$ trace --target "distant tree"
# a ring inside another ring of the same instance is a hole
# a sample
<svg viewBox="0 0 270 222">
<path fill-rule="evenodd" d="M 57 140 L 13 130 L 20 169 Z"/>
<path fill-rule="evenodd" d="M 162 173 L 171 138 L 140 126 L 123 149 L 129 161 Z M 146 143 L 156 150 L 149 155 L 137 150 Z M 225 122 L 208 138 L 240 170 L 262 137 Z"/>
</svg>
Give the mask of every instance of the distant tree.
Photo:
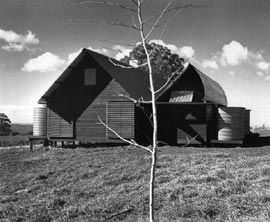
<svg viewBox="0 0 270 222">
<path fill-rule="evenodd" d="M 11 127 L 11 122 L 7 116 L 6 114 L 2 113 L 0 113 L 0 136 L 7 135 L 8 135 L 12 132 Z"/>
<path fill-rule="evenodd" d="M 153 72 L 153 75 L 161 77 L 167 80 L 171 75 L 173 73 L 177 73 L 181 72 L 184 67 L 183 65 L 185 61 L 177 54 L 172 53 L 167 47 L 162 46 L 155 43 L 147 43 L 146 46 L 150 56 L 150 59 Z M 149 68 L 147 64 L 147 56 L 146 56 L 144 48 L 142 44 L 137 44 L 133 49 L 129 56 L 125 56 L 121 61 L 127 64 L 137 64 L 139 68 L 140 68 L 147 72 L 149 71 Z"/>
</svg>

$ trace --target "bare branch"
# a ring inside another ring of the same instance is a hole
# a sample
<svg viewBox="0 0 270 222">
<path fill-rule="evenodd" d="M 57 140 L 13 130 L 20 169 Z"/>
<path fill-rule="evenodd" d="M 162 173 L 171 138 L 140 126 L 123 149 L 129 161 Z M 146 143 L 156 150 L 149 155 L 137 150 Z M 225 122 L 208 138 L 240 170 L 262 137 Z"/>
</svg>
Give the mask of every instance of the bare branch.
<svg viewBox="0 0 270 222">
<path fill-rule="evenodd" d="M 85 22 L 94 23 L 103 23 L 114 26 L 117 26 L 129 28 L 137 30 L 139 30 L 138 27 L 132 26 L 134 25 L 129 25 L 122 22 L 113 21 L 101 20 L 97 21 L 99 20 L 78 20 L 70 19 L 67 21 L 74 23 L 81 23 Z"/>
<path fill-rule="evenodd" d="M 168 19 L 168 20 L 164 25 L 162 31 L 160 35 L 159 39 L 160 41 L 163 36 L 168 25 L 174 18 L 175 17 L 180 13 L 182 12 L 182 9 L 179 9 L 173 16 L 172 15 L 170 19 Z"/>
<path fill-rule="evenodd" d="M 104 39 L 94 39 L 98 41 L 112 43 L 118 45 L 126 46 L 131 47 L 135 47 L 136 45 L 137 44 L 124 43 L 112 41 Z M 112 49 L 110 50 L 114 50 L 116 49 Z"/>
<path fill-rule="evenodd" d="M 137 28 L 139 31 L 139 28 L 135 22 L 134 17 L 132 15 L 132 20 L 133 26 Z"/>
<path fill-rule="evenodd" d="M 172 74 L 167 80 L 164 84 L 164 85 L 159 88 L 159 89 L 155 91 L 156 95 L 158 93 L 168 86 L 168 85 L 175 75 L 178 74 L 182 67 L 179 68 L 174 72 Z"/>
<path fill-rule="evenodd" d="M 156 20 L 154 24 L 150 29 L 150 30 L 146 36 L 143 38 L 147 39 L 152 33 L 157 26 L 163 16 L 167 10 L 173 2 L 173 0 L 169 2 L 164 8 Z"/>
<path fill-rule="evenodd" d="M 101 4 L 111 7 L 117 7 L 121 8 L 125 10 L 128 10 L 134 13 L 136 13 L 136 10 L 127 6 L 121 4 L 109 2 L 105 0 L 100 1 L 96 1 L 90 0 L 89 1 L 85 1 L 77 3 L 72 4 L 74 5 L 78 5 L 93 4 Z"/>
<path fill-rule="evenodd" d="M 138 103 L 138 101 L 131 97 L 127 95 L 125 95 L 121 93 L 118 91 L 114 90 L 114 93 L 115 91 L 118 95 L 119 96 L 126 98 L 129 100 L 135 102 L 133 103 Z"/>
<path fill-rule="evenodd" d="M 140 145 L 136 142 L 134 140 L 130 140 L 126 139 L 119 135 L 116 131 L 111 128 L 101 120 L 102 119 L 98 116 L 99 123 L 97 124 L 100 124 L 104 126 L 105 128 L 109 130 L 113 133 L 120 139 L 125 142 L 136 147 L 141 148 L 151 153 L 152 155 L 152 150 L 147 147 Z"/>
<path fill-rule="evenodd" d="M 122 68 L 130 69 L 134 69 L 135 68 L 127 65 L 124 65 L 116 63 L 109 57 L 108 56 L 108 60 L 114 65 Z"/>
<path fill-rule="evenodd" d="M 147 65 L 147 62 L 139 65 L 136 66 L 138 67 L 133 67 L 128 65 L 124 65 L 115 63 L 109 56 L 108 59 L 113 65 L 123 68 L 130 69 L 135 69 L 139 67 L 141 67 Z"/>
<path fill-rule="evenodd" d="M 185 5 L 177 6 L 166 10 L 163 14 L 165 14 L 171 12 L 175 10 L 180 10 L 184 8 L 203 8 L 208 6 L 202 5 L 195 5 L 191 4 L 187 4 Z M 147 23 L 152 21 L 154 19 L 159 17 L 163 11 L 162 12 L 154 15 L 144 20 L 143 23 Z"/>
<path fill-rule="evenodd" d="M 195 140 L 198 135 L 194 136 L 193 139 L 192 137 L 190 141 L 188 138 L 189 137 L 186 137 L 187 143 L 181 147 L 189 146 L 188 145 L 194 140 Z"/>
<path fill-rule="evenodd" d="M 131 0 L 132 3 L 135 4 L 136 7 L 138 7 L 138 5 L 136 1 L 135 0 Z"/>
</svg>

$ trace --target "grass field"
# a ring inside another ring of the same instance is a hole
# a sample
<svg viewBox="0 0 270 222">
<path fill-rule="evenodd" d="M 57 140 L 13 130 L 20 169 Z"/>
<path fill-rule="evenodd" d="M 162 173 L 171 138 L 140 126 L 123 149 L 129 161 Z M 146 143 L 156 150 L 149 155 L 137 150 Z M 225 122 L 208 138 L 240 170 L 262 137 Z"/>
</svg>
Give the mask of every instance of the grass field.
<svg viewBox="0 0 270 222">
<path fill-rule="evenodd" d="M 150 158 L 148 154 L 143 151 L 134 148 L 116 147 L 118 148 L 68 149 L 53 149 L 49 150 L 35 149 L 32 153 L 27 149 L 4 149 L 0 151 L 0 221 L 35 221 L 39 222 L 60 221 L 142 221 L 147 221 L 148 213 L 148 186 Z M 270 221 L 270 147 L 256 148 L 214 149 L 165 147 L 159 149 L 158 154 L 156 197 L 155 202 L 157 221 L 181 222 L 214 221 Z"/>
<path fill-rule="evenodd" d="M 18 135 L 14 136 L 10 135 L 11 136 L 0 136 L 0 148 L 3 147 L 17 146 L 21 146 L 28 145 L 29 143 L 29 136 L 25 135 Z"/>
</svg>

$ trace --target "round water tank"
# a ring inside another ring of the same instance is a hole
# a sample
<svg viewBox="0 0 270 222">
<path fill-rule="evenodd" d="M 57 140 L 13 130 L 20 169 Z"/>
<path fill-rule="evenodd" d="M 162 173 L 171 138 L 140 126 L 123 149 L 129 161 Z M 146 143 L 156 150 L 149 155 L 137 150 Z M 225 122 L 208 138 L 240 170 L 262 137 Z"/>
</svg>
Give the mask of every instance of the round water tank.
<svg viewBox="0 0 270 222">
<path fill-rule="evenodd" d="M 228 141 L 235 140 L 242 140 L 244 137 L 246 133 L 246 115 L 245 108 L 239 107 L 223 107 L 218 109 L 218 140 Z"/>
<path fill-rule="evenodd" d="M 34 108 L 33 117 L 33 135 L 36 136 L 46 136 L 47 132 L 47 108 L 45 107 L 36 107 Z"/>
</svg>

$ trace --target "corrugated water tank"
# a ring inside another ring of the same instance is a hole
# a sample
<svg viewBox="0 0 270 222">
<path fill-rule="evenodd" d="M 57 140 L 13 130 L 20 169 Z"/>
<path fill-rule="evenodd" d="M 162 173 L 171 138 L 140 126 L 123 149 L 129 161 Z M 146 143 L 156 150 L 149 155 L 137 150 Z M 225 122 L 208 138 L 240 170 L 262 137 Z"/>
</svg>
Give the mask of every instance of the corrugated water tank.
<svg viewBox="0 0 270 222">
<path fill-rule="evenodd" d="M 47 108 L 45 107 L 36 107 L 34 108 L 33 117 L 33 135 L 36 136 L 46 136 L 47 134 Z"/>
<path fill-rule="evenodd" d="M 247 128 L 249 128 L 249 123 L 247 123 L 247 115 L 249 118 L 249 113 L 246 112 L 245 108 L 241 107 L 223 107 L 218 109 L 218 140 L 227 141 L 239 140 L 243 140 L 243 139 L 247 133 Z"/>
</svg>

